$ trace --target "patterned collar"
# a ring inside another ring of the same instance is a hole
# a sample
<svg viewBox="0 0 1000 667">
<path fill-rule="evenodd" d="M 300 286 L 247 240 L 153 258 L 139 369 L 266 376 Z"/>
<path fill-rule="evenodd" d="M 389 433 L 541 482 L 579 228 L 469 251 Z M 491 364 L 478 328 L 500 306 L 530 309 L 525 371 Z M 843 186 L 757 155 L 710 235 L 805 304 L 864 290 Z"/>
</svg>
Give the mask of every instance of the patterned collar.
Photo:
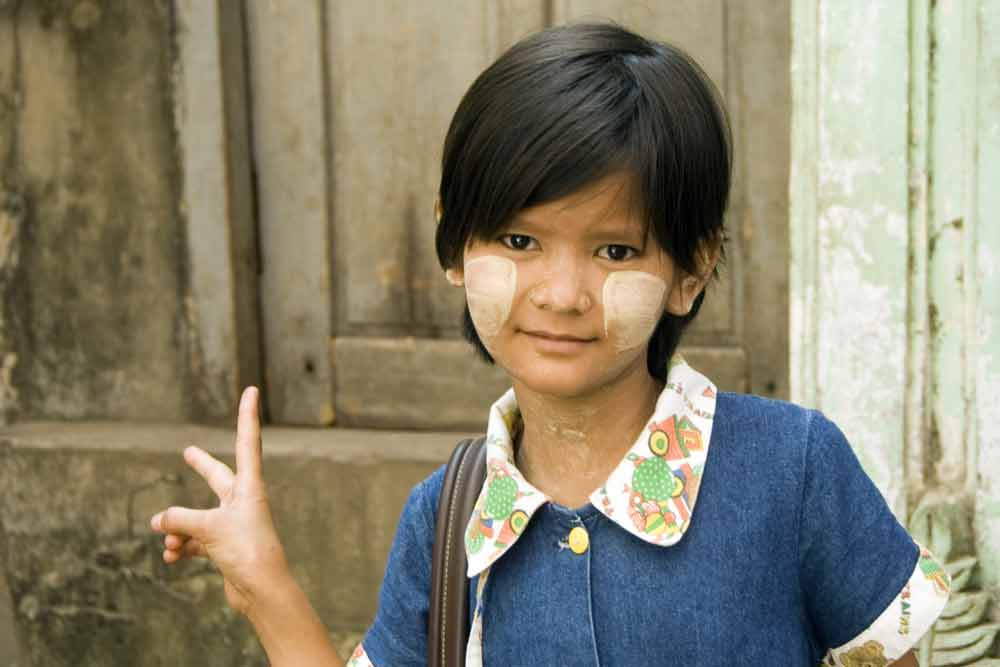
<svg viewBox="0 0 1000 667">
<path fill-rule="evenodd" d="M 712 382 L 691 367 L 677 354 L 671 361 L 665 388 L 657 400 L 653 415 L 628 452 L 602 486 L 590 494 L 589 501 L 611 520 L 638 538 L 656 545 L 669 546 L 678 542 L 689 527 L 709 446 L 716 401 L 716 389 Z M 512 434 L 519 427 L 520 415 L 512 388 L 491 407 L 487 431 L 487 476 L 465 534 L 469 578 L 479 574 L 507 552 L 523 532 L 536 510 L 551 499 L 525 479 L 515 465 Z"/>
</svg>

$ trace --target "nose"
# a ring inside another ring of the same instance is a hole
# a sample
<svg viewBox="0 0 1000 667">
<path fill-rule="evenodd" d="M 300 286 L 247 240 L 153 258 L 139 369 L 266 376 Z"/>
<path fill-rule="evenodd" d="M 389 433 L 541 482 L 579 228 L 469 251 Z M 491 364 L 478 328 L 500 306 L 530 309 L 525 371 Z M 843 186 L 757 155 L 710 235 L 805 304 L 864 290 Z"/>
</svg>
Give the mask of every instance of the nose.
<svg viewBox="0 0 1000 667">
<path fill-rule="evenodd" d="M 570 260 L 563 260 L 546 267 L 544 275 L 537 285 L 529 293 L 529 300 L 535 306 L 541 309 L 567 313 L 570 312 L 585 313 L 593 307 L 593 300 L 587 288 L 583 267 Z"/>
</svg>

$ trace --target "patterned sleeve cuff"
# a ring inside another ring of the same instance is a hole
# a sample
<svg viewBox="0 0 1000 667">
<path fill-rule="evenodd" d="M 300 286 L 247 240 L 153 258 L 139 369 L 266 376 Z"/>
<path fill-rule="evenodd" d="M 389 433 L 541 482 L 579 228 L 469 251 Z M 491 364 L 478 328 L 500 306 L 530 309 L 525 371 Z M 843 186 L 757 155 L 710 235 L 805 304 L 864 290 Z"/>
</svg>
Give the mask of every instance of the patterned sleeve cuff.
<svg viewBox="0 0 1000 667">
<path fill-rule="evenodd" d="M 841 646 L 831 649 L 824 661 L 823 665 L 849 667 L 860 667 L 868 665 L 887 665 L 900 658 L 913 648 L 941 614 L 948 599 L 950 587 L 950 577 L 944 569 L 933 557 L 927 549 L 920 547 L 920 556 L 911 576 L 898 595 L 879 617 L 862 633 Z"/>
<path fill-rule="evenodd" d="M 368 657 L 361 643 L 354 650 L 346 664 L 346 667 L 374 667 L 374 665 Z"/>
</svg>

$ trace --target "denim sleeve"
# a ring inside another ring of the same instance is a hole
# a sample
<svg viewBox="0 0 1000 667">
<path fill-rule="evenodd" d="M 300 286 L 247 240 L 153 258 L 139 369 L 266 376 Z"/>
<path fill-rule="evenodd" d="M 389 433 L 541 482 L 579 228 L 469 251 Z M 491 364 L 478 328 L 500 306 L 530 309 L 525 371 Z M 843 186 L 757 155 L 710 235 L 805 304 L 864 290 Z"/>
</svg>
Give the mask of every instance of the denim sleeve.
<svg viewBox="0 0 1000 667">
<path fill-rule="evenodd" d="M 366 634 L 359 649 L 366 654 L 366 659 L 378 667 L 399 667 L 425 665 L 432 553 L 437 503 L 444 472 L 443 466 L 413 489 L 403 509 L 389 556 L 379 598 L 378 608 L 374 622 Z"/>
<path fill-rule="evenodd" d="M 896 599 L 918 564 L 919 548 L 895 518 L 880 492 L 862 468 L 842 432 L 819 412 L 811 412 L 804 458 L 803 482 L 799 534 L 800 581 L 811 622 L 824 651 L 842 645 L 864 632 Z"/>
</svg>

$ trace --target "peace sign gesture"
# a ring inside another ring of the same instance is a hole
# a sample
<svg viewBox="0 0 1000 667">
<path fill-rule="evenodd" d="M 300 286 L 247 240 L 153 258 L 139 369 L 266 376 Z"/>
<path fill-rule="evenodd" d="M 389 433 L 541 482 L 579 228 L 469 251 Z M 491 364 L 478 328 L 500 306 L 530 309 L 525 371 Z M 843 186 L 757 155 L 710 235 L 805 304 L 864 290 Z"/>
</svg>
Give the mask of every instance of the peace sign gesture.
<svg viewBox="0 0 1000 667">
<path fill-rule="evenodd" d="M 165 534 L 164 562 L 171 564 L 189 557 L 209 557 L 224 577 L 227 602 L 237 611 L 246 614 L 260 587 L 286 576 L 288 569 L 283 548 L 276 533 L 261 472 L 261 443 L 259 417 L 259 391 L 254 387 L 248 387 L 241 396 L 236 439 L 236 472 L 200 448 L 192 446 L 184 450 L 184 459 L 207 483 L 219 499 L 219 507 L 205 510 L 172 507 L 151 517 L 151 526 L 154 531 Z"/>
</svg>

